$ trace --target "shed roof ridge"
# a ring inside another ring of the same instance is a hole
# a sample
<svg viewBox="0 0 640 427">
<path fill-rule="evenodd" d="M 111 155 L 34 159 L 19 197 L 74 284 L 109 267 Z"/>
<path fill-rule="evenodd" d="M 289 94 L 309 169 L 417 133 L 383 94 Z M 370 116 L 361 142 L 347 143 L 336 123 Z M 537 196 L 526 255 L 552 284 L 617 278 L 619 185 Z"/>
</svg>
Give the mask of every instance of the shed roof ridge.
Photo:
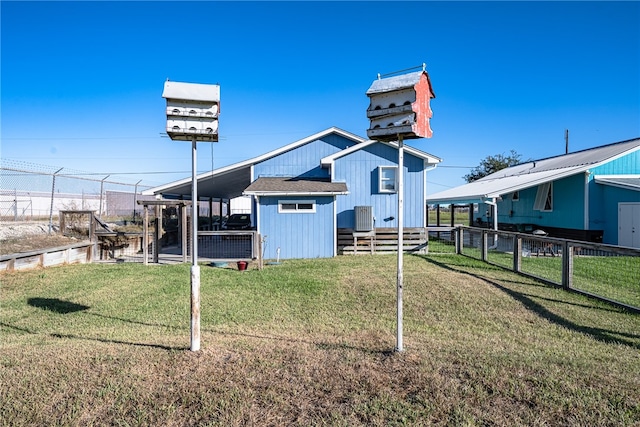
<svg viewBox="0 0 640 427">
<path fill-rule="evenodd" d="M 620 145 L 625 144 L 636 141 L 638 142 L 638 147 L 640 147 L 640 137 L 630 139 L 602 145 L 594 147 L 587 148 L 572 152 L 557 155 L 539 159 L 533 160 L 535 162 L 549 160 L 566 156 L 569 156 L 586 152 L 602 150 L 616 145 Z M 522 164 L 531 163 L 531 161 L 527 162 L 520 163 Z"/>
</svg>

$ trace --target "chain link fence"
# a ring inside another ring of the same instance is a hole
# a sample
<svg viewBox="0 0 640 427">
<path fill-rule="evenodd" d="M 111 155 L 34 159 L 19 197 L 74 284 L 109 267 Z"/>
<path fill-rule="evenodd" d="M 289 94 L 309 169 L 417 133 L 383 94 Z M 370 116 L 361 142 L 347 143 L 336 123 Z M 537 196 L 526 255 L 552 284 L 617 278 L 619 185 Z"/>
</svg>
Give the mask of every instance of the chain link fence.
<svg viewBox="0 0 640 427">
<path fill-rule="evenodd" d="M 0 222 L 17 221 L 37 221 L 50 220 L 64 210 L 87 210 L 94 211 L 98 217 L 139 217 L 143 208 L 137 204 L 137 200 L 153 199 L 153 196 L 141 196 L 139 192 L 151 187 L 137 183 L 116 182 L 108 175 L 99 177 L 92 173 L 24 162 L 2 159 L 0 166 Z"/>
</svg>

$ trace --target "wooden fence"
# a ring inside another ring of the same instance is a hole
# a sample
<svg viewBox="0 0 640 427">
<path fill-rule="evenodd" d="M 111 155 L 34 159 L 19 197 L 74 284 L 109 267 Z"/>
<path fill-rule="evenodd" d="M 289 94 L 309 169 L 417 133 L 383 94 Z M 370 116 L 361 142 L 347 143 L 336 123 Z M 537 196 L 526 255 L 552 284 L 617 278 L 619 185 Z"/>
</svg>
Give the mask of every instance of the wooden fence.
<svg viewBox="0 0 640 427">
<path fill-rule="evenodd" d="M 468 227 L 456 227 L 455 232 L 455 252 L 535 278 L 555 286 L 602 300 L 635 312 L 640 312 L 640 249 L 565 239 L 537 236 L 529 234 Z"/>
<path fill-rule="evenodd" d="M 66 264 L 85 263 L 92 263 L 95 250 L 95 243 L 88 241 L 79 243 L 34 251 L 32 252 L 18 253 L 0 256 L 0 272 L 7 272 L 33 269 L 40 267 L 48 267 Z"/>
</svg>

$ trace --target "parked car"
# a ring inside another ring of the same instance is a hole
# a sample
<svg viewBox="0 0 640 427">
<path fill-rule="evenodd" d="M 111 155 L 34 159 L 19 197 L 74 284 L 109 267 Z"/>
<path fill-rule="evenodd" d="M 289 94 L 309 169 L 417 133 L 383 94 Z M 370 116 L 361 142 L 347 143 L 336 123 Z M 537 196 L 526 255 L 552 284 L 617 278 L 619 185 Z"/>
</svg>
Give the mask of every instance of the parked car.
<svg viewBox="0 0 640 427">
<path fill-rule="evenodd" d="M 251 229 L 252 225 L 251 224 L 251 219 L 250 214 L 233 214 L 228 217 L 228 219 L 223 223 L 222 228 L 226 230 L 246 230 Z"/>
</svg>

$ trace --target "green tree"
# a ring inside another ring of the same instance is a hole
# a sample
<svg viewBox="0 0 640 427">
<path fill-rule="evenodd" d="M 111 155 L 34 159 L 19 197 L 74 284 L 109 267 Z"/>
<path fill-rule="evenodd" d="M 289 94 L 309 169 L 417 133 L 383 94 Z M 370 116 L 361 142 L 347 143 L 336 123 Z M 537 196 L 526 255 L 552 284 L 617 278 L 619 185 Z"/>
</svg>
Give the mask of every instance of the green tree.
<svg viewBox="0 0 640 427">
<path fill-rule="evenodd" d="M 490 155 L 483 159 L 478 166 L 472 169 L 471 172 L 463 177 L 467 183 L 472 182 L 505 168 L 519 164 L 522 156 L 512 149 L 508 155 L 502 154 L 494 155 Z"/>
</svg>

